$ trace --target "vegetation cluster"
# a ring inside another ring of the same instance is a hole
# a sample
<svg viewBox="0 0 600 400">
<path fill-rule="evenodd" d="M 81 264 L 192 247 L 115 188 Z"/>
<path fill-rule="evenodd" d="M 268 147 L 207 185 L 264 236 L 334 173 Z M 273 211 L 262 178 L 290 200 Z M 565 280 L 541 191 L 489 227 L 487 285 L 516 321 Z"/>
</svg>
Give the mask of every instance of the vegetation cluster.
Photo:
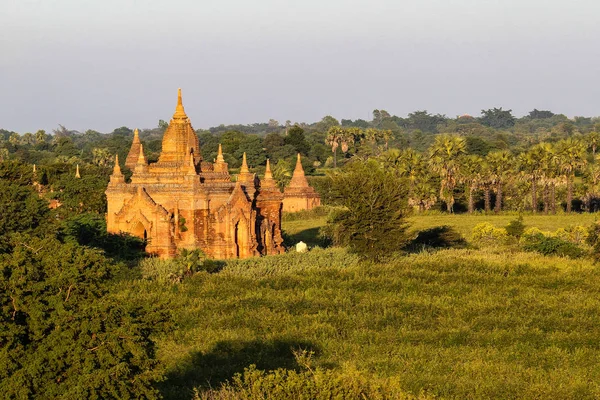
<svg viewBox="0 0 600 400">
<path fill-rule="evenodd" d="M 124 161 L 133 132 L 124 126 L 107 135 L 92 131 L 80 133 L 60 127 L 51 135 L 0 131 L 0 339 L 0 391 L 8 398 L 195 398 L 202 399 L 401 398 L 600 398 L 599 328 L 594 319 L 600 311 L 600 276 L 596 262 L 600 255 L 600 224 L 596 220 L 598 119 L 578 117 L 574 119 L 535 109 L 524 118 L 515 118 L 508 109 L 482 110 L 482 116 L 450 118 L 417 110 L 403 119 L 375 109 L 372 121 L 336 120 L 329 116 L 314 124 L 269 123 L 244 126 L 222 126 L 199 132 L 205 159 L 211 160 L 221 142 L 228 164 L 237 168 L 243 151 L 258 174 L 269 156 L 280 187 L 289 179 L 294 155 L 301 152 L 311 182 L 328 206 L 282 217 L 288 246 L 303 240 L 311 246 L 310 252 L 220 262 L 211 260 L 198 251 L 185 251 L 174 261 L 144 257 L 142 239 L 106 233 L 104 194 L 115 153 Z M 165 121 L 140 133 L 150 160 L 156 160 Z"/>
</svg>

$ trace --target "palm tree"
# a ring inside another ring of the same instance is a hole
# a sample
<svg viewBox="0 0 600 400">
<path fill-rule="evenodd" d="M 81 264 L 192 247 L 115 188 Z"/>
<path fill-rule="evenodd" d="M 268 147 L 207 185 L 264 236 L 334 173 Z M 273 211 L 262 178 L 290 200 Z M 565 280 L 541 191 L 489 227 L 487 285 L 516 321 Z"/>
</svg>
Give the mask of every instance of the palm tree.
<svg viewBox="0 0 600 400">
<path fill-rule="evenodd" d="M 497 151 L 489 153 L 486 157 L 487 163 L 489 167 L 490 176 L 492 184 L 495 186 L 496 194 L 496 198 L 494 212 L 496 213 L 501 212 L 503 196 L 503 186 L 507 177 L 509 174 L 512 162 L 512 157 L 511 153 L 505 150 Z"/>
<path fill-rule="evenodd" d="M 518 163 L 519 169 L 527 178 L 531 184 L 531 190 L 532 212 L 537 213 L 538 198 L 537 200 L 537 184 L 542 179 L 543 173 L 541 166 L 543 165 L 544 157 L 546 156 L 544 147 L 539 145 L 532 147 L 528 152 L 519 154 Z"/>
<path fill-rule="evenodd" d="M 333 126 L 329 128 L 325 141 L 325 145 L 326 144 L 332 148 L 333 155 L 334 159 L 334 168 L 338 167 L 337 166 L 337 149 L 341 142 L 342 136 L 345 134 L 342 128 L 338 126 Z"/>
<path fill-rule="evenodd" d="M 573 187 L 575 172 L 584 168 L 587 163 L 585 153 L 586 147 L 580 139 L 568 138 L 557 143 L 556 148 L 556 159 L 558 168 L 563 177 L 565 178 L 567 187 L 567 202 L 566 209 L 567 213 L 570 213 L 572 209 Z"/>
<path fill-rule="evenodd" d="M 441 178 L 440 187 L 440 198 L 446 202 L 447 212 L 453 212 L 454 198 L 454 191 L 460 166 L 460 157 L 465 154 L 466 144 L 464 138 L 456 135 L 443 134 L 437 136 L 429 151 L 429 163 L 433 172 L 437 173 Z"/>
<path fill-rule="evenodd" d="M 594 157 L 596 156 L 596 152 L 597 148 L 600 143 L 600 133 L 596 132 L 597 131 L 592 131 L 586 136 L 585 140 L 588 146 L 588 148 L 591 148 Z"/>
<path fill-rule="evenodd" d="M 586 195 L 584 196 L 584 200 L 586 207 L 587 211 L 593 212 L 597 210 L 592 210 L 592 206 L 591 202 L 594 198 L 598 198 L 600 182 L 600 164 L 597 156 L 595 159 L 596 162 L 587 166 L 584 177 L 586 184 Z"/>
<path fill-rule="evenodd" d="M 468 211 L 471 215 L 474 211 L 474 193 L 479 187 L 483 180 L 482 171 L 483 160 L 480 156 L 474 155 L 469 155 L 462 158 L 462 164 L 460 170 L 460 176 L 459 180 L 463 183 L 467 185 L 468 195 Z"/>
<path fill-rule="evenodd" d="M 546 142 L 544 142 L 539 144 L 535 147 L 541 157 L 541 161 L 539 166 L 540 180 L 543 186 L 543 203 L 544 213 L 548 214 L 551 209 L 554 214 L 556 210 L 555 201 L 555 188 L 558 181 L 557 176 L 555 149 L 553 145 Z"/>
</svg>

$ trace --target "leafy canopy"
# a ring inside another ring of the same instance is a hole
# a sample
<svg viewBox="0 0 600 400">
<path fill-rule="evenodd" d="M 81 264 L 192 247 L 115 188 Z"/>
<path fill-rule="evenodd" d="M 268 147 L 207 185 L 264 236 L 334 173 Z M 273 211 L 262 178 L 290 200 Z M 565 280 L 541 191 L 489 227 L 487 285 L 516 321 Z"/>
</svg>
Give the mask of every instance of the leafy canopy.
<svg viewBox="0 0 600 400">
<path fill-rule="evenodd" d="M 409 239 L 405 217 L 407 202 L 407 186 L 404 181 L 393 174 L 385 170 L 374 160 L 363 161 L 355 160 L 347 165 L 342 171 L 330 175 L 333 201 L 337 205 L 344 207 L 341 211 L 335 212 L 330 218 L 328 230 L 336 244 L 349 246 L 350 250 L 368 259 L 379 260 L 384 258 L 390 253 L 402 249 Z"/>
</svg>

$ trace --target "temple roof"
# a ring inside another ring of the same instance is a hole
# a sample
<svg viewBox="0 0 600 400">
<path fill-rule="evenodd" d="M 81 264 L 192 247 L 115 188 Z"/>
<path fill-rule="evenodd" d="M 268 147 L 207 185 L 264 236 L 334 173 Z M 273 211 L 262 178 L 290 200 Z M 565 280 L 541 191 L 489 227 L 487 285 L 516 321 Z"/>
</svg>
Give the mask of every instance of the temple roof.
<svg viewBox="0 0 600 400">
<path fill-rule="evenodd" d="M 184 164 L 191 151 L 194 155 L 194 161 L 196 165 L 202 160 L 198 138 L 184 109 L 182 100 L 181 89 L 178 89 L 178 96 L 176 108 L 172 118 L 164 134 L 162 144 L 162 150 L 159 159 L 159 163 L 175 163 Z"/>
<path fill-rule="evenodd" d="M 140 142 L 138 129 L 134 129 L 134 136 L 132 144 L 130 150 L 126 159 L 125 164 L 130 170 L 133 170 L 137 162 L 139 155 L 141 142 Z"/>
<path fill-rule="evenodd" d="M 309 187 L 309 185 L 305 175 L 301 161 L 300 153 L 298 152 L 296 165 L 293 174 L 292 178 L 290 182 L 289 187 L 294 188 L 302 188 Z"/>
</svg>

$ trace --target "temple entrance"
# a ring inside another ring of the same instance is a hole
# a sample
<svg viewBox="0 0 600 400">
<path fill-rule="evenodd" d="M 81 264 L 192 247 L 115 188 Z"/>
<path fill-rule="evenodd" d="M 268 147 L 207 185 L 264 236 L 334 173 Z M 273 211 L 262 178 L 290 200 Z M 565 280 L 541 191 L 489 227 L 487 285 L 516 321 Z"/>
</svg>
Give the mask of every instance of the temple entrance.
<svg viewBox="0 0 600 400">
<path fill-rule="evenodd" d="M 147 240 L 147 231 L 142 223 L 138 221 L 134 226 L 132 230 L 131 229 L 131 234 L 140 238 L 144 240 Z"/>
<path fill-rule="evenodd" d="M 244 219 L 241 219 L 235 224 L 234 231 L 235 256 L 238 258 L 245 258 L 249 256 L 248 251 L 249 245 L 248 228 L 247 224 Z"/>
</svg>

